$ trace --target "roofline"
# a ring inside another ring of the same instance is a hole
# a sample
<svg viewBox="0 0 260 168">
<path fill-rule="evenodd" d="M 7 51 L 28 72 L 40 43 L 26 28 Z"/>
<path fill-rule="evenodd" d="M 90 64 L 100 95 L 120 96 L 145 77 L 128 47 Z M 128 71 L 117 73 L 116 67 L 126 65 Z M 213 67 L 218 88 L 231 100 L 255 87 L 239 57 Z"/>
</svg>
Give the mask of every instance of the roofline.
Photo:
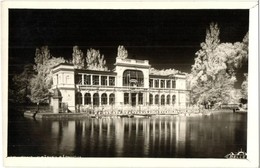
<svg viewBox="0 0 260 168">
<path fill-rule="evenodd" d="M 115 75 L 118 73 L 111 71 L 102 71 L 96 70 L 82 69 L 75 69 L 75 72 L 78 73 L 87 73 L 98 74 L 102 74 L 100 75 L 104 74 L 108 75 L 106 74 Z"/>
<path fill-rule="evenodd" d="M 61 65 L 73 66 L 73 64 L 67 63 L 60 63 L 60 64 L 53 66 L 52 69 L 56 68 Z"/>
</svg>

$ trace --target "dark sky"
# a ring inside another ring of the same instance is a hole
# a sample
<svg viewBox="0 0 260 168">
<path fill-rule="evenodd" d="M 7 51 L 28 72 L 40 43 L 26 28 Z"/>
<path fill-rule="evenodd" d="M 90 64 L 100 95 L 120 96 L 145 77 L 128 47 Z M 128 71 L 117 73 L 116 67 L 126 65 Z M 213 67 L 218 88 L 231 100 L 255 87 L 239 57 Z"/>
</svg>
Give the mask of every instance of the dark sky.
<svg viewBox="0 0 260 168">
<path fill-rule="evenodd" d="M 148 59 L 153 67 L 158 69 L 169 68 L 177 69 L 186 72 L 190 72 L 191 66 L 194 62 L 195 54 L 200 48 L 200 43 L 204 41 L 207 27 L 208 29 L 210 22 L 218 22 L 220 29 L 220 38 L 221 42 L 232 42 L 241 41 L 248 30 L 249 18 L 249 10 L 59 10 L 51 9 L 53 10 L 39 9 L 35 10 L 29 9 L 9 9 L 9 73 L 21 70 L 23 64 L 34 63 L 35 48 L 44 45 L 48 45 L 52 55 L 57 57 L 61 56 L 67 59 L 71 59 L 72 51 L 72 47 L 76 45 L 80 46 L 84 53 L 90 48 L 99 49 L 107 61 L 108 66 L 111 70 L 114 64 L 118 45 L 124 45 L 129 52 L 129 58 L 142 59 Z M 239 72 L 239 81 L 243 72 L 248 70 L 246 65 Z"/>
</svg>

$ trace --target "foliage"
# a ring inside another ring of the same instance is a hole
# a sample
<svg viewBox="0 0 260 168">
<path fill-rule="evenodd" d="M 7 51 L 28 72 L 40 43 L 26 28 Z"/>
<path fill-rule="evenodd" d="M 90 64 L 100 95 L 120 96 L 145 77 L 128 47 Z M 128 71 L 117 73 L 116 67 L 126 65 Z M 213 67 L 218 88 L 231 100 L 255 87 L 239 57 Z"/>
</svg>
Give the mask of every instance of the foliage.
<svg viewBox="0 0 260 168">
<path fill-rule="evenodd" d="M 27 103 L 29 102 L 28 97 L 29 94 L 30 96 L 30 81 L 33 75 L 33 66 L 32 64 L 28 64 L 24 66 L 24 69 L 22 73 L 17 75 L 14 75 L 11 82 L 10 87 L 8 91 L 9 91 L 9 99 L 15 103 Z"/>
<path fill-rule="evenodd" d="M 73 57 L 72 63 L 73 63 L 75 68 L 79 69 L 83 69 L 85 68 L 85 64 L 84 55 L 82 51 L 80 50 L 78 46 L 74 46 L 73 48 L 72 59 Z"/>
<path fill-rule="evenodd" d="M 244 99 L 248 99 L 248 75 L 246 72 L 244 75 L 245 79 L 242 83 L 241 86 L 241 90 L 242 98 Z"/>
<path fill-rule="evenodd" d="M 189 77 L 188 76 L 193 97 L 193 104 L 198 102 L 202 103 L 206 101 L 223 102 L 227 103 L 233 101 L 230 95 L 230 91 L 234 90 L 234 85 L 236 81 L 236 70 L 241 67 L 244 61 L 247 61 L 248 56 L 247 52 L 248 38 L 248 34 L 244 37 L 244 42 L 228 43 L 220 43 L 219 35 L 220 31 L 217 24 L 211 22 L 210 27 L 206 32 L 206 36 L 205 41 L 201 43 L 201 49 L 195 54 L 196 56 L 194 65 L 192 65 L 191 73 Z"/>
<path fill-rule="evenodd" d="M 101 55 L 99 51 L 100 50 L 96 50 L 91 48 L 87 50 L 87 58 L 86 56 L 87 69 L 94 70 L 104 71 L 107 70 L 106 63 L 106 61 L 104 59 L 104 55 Z"/>
<path fill-rule="evenodd" d="M 35 64 L 34 69 L 36 73 L 32 78 L 30 82 L 31 91 L 31 95 L 29 96 L 32 102 L 44 102 L 48 99 L 49 95 L 49 89 L 51 88 L 52 82 L 52 75 L 51 68 L 58 64 L 63 63 L 65 62 L 64 58 L 60 57 L 56 58 L 57 57 L 52 57 L 48 48 L 48 46 L 44 46 L 46 47 L 41 47 L 40 49 L 36 48 L 35 60 Z"/>
<path fill-rule="evenodd" d="M 119 45 L 118 48 L 117 58 L 126 59 L 128 56 L 128 52 L 125 48 L 124 46 Z"/>
</svg>

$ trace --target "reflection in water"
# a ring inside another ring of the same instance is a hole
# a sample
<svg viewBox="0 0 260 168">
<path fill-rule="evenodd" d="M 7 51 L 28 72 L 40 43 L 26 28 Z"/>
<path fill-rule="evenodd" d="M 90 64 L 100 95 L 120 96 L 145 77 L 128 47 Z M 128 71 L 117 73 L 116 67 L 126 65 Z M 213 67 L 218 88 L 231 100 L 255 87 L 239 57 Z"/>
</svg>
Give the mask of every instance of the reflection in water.
<svg viewBox="0 0 260 168">
<path fill-rule="evenodd" d="M 22 146 L 28 156 L 40 155 L 55 156 L 62 156 L 101 157 L 162 157 L 195 158 L 203 158 L 207 157 L 216 158 L 222 158 L 228 153 L 232 151 L 237 151 L 241 148 L 246 151 L 246 114 L 221 113 L 210 116 L 182 117 L 177 116 L 150 118 L 114 118 L 88 119 L 57 121 L 38 121 L 31 133 L 20 137 L 24 146 Z M 26 138 L 33 138 L 39 143 L 33 147 L 37 149 L 30 153 L 29 149 L 26 148 Z M 24 120 L 24 125 L 29 124 L 36 124 L 31 120 Z M 40 139 L 35 132 L 39 132 L 45 140 Z M 10 152 L 16 156 L 18 152 L 14 150 Z"/>
</svg>

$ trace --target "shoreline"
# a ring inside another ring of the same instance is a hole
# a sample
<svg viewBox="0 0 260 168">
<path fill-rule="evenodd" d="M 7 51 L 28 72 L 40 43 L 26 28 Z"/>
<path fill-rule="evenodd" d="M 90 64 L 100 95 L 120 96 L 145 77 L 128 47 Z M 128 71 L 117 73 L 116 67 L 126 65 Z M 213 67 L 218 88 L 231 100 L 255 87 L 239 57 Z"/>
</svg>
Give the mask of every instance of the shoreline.
<svg viewBox="0 0 260 168">
<path fill-rule="evenodd" d="M 102 114 L 98 113 L 94 114 L 90 114 L 85 112 L 77 113 L 60 113 L 42 112 L 38 113 L 31 111 L 24 111 L 23 116 L 28 118 L 43 119 L 69 119 L 88 118 L 148 118 L 155 117 L 182 116 L 186 117 L 205 116 L 209 116 L 214 114 L 215 113 L 221 113 L 232 112 L 232 110 L 230 109 L 213 110 L 211 109 L 205 109 L 199 112 L 186 112 L 188 111 L 178 112 L 179 111 L 168 113 L 127 113 L 115 114 L 117 113 L 109 114 Z"/>
</svg>

